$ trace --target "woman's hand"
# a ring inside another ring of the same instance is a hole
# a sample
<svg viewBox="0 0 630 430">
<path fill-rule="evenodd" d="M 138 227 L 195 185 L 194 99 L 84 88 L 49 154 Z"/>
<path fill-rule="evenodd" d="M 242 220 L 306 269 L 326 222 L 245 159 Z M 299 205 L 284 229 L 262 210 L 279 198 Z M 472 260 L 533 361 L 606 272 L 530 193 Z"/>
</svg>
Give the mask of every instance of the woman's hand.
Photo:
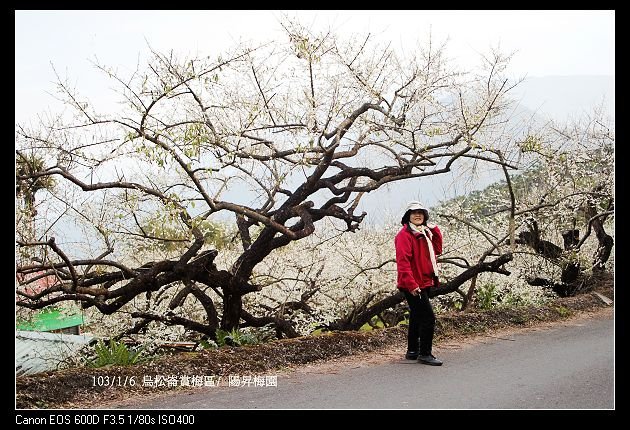
<svg viewBox="0 0 630 430">
<path fill-rule="evenodd" d="M 419 295 L 421 291 L 421 290 L 418 286 L 417 288 L 411 291 L 411 294 L 415 296 Z"/>
</svg>

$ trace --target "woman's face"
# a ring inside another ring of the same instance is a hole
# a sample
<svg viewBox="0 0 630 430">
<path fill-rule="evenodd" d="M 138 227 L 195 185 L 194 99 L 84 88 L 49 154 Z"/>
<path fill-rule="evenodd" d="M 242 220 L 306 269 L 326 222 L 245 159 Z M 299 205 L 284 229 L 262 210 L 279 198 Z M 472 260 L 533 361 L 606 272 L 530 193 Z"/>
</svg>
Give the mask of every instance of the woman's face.
<svg viewBox="0 0 630 430">
<path fill-rule="evenodd" d="M 424 212 L 421 210 L 412 210 L 410 213 L 410 222 L 417 226 L 422 225 L 424 221 Z"/>
</svg>

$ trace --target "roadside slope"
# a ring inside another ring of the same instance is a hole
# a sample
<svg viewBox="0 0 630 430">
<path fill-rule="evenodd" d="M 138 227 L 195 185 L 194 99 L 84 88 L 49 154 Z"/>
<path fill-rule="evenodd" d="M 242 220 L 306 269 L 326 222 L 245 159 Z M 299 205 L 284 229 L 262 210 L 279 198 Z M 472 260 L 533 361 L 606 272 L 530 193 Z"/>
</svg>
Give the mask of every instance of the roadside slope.
<svg viewBox="0 0 630 430">
<path fill-rule="evenodd" d="M 210 375 L 223 378 L 227 384 L 228 375 L 267 374 L 294 369 L 306 364 L 324 362 L 374 351 L 392 352 L 406 343 L 406 330 L 403 326 L 367 332 L 337 332 L 316 336 L 280 340 L 260 345 L 180 354 L 165 357 L 141 365 L 122 367 L 68 369 L 16 378 L 16 408 L 78 408 L 101 407 L 114 401 L 121 401 L 132 397 L 136 399 L 158 396 L 174 391 L 191 390 L 195 388 L 162 386 L 152 387 L 143 385 L 144 376 L 167 375 Z M 552 322 L 560 322 L 585 312 L 591 312 L 608 307 L 593 292 L 574 297 L 553 300 L 543 307 L 498 308 L 482 312 L 456 313 L 438 316 L 435 345 L 438 348 L 449 343 L 511 327 L 529 327 Z M 133 377 L 136 385 L 95 386 L 94 382 L 99 376 L 112 378 L 120 376 L 121 381 Z M 602 294 L 613 299 L 612 281 L 597 290 Z"/>
</svg>

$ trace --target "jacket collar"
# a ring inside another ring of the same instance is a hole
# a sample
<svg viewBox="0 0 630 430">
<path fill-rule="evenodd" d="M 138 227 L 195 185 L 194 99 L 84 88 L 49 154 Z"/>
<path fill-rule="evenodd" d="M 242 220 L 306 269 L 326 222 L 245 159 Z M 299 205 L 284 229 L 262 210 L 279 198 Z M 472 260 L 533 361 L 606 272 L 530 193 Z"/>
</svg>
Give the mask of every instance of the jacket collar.
<svg viewBox="0 0 630 430">
<path fill-rule="evenodd" d="M 425 234 L 420 232 L 416 232 L 413 230 L 411 228 L 408 223 L 406 225 L 405 223 L 404 229 L 413 236 L 417 238 L 423 236 L 425 236 Z"/>
</svg>

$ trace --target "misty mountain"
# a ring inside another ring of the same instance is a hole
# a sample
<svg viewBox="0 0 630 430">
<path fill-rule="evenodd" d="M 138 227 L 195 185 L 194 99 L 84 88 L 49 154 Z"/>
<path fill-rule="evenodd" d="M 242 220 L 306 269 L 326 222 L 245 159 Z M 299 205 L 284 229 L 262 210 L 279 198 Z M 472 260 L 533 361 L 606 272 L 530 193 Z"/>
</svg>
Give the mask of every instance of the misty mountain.
<svg viewBox="0 0 630 430">
<path fill-rule="evenodd" d="M 602 106 L 614 121 L 615 111 L 615 76 L 548 76 L 527 78 L 510 92 L 511 96 L 519 103 L 512 113 L 511 123 L 525 120 L 543 124 L 551 120 L 563 122 L 591 113 L 597 106 Z M 390 184 L 383 188 L 362 197 L 360 208 L 369 213 L 364 222 L 378 224 L 396 219 L 409 200 L 419 200 L 429 207 L 446 200 L 468 194 L 474 191 L 482 190 L 491 184 L 504 179 L 502 171 L 495 166 L 483 165 L 487 170 L 464 182 L 456 168 L 450 173 L 422 178 L 413 178 Z M 457 179 L 458 185 L 453 185 Z"/>
<path fill-rule="evenodd" d="M 596 106 L 602 105 L 613 119 L 615 114 L 615 81 L 614 76 L 547 76 L 545 77 L 535 77 L 527 78 L 513 90 L 512 96 L 518 100 L 521 105 L 548 119 L 560 121 L 578 117 L 589 112 Z"/>
</svg>

